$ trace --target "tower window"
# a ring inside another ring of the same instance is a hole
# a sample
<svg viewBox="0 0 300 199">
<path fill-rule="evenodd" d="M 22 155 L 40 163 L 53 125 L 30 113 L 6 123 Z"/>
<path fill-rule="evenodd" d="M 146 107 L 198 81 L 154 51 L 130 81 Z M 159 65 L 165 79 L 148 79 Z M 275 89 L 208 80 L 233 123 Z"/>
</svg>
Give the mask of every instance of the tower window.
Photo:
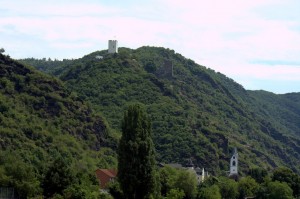
<svg viewBox="0 0 300 199">
<path fill-rule="evenodd" d="M 232 166 L 236 166 L 236 162 L 234 160 L 232 163 Z"/>
</svg>

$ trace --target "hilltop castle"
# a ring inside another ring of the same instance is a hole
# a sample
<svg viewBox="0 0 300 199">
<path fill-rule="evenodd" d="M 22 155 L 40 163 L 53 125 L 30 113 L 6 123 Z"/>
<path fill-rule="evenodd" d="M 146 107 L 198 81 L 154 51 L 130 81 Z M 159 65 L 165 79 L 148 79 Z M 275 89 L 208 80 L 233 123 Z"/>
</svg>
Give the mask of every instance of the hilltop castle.
<svg viewBox="0 0 300 199">
<path fill-rule="evenodd" d="M 118 41 L 116 40 L 109 40 L 108 43 L 108 52 L 109 54 L 118 53 Z"/>
</svg>

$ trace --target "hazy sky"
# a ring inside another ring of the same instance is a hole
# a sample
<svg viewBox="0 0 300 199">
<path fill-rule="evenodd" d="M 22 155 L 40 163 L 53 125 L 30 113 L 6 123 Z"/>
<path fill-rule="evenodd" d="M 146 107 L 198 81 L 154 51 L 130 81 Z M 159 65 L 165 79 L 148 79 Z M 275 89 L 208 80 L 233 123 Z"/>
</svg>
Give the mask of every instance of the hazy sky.
<svg viewBox="0 0 300 199">
<path fill-rule="evenodd" d="M 21 58 L 32 57 L 39 58 L 48 57 L 61 59 L 66 58 L 78 58 L 95 51 L 107 49 L 107 40 L 117 38 L 121 47 L 137 48 L 145 45 L 150 46 L 160 46 L 172 49 L 186 57 L 226 75 L 241 84 L 247 89 L 256 90 L 261 89 L 277 93 L 300 92 L 300 0 L 161 0 L 151 0 L 147 1 L 137 0 L 53 0 L 49 1 L 27 0 L 0 0 L 0 47 L 5 48 L 7 54 L 14 58 Z"/>
</svg>

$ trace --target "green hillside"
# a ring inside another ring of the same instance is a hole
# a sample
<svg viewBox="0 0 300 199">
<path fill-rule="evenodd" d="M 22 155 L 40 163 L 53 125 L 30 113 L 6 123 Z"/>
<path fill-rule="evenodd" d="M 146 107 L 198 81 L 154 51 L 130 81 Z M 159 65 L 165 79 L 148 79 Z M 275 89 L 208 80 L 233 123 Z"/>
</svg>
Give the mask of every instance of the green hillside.
<svg viewBox="0 0 300 199">
<path fill-rule="evenodd" d="M 225 174 L 228 169 L 228 162 L 233 147 L 237 147 L 240 155 L 240 164 L 243 173 L 250 167 L 260 166 L 269 169 L 284 165 L 300 173 L 300 161 L 299 110 L 299 94 L 278 96 L 271 93 L 264 93 L 247 91 L 240 85 L 223 75 L 198 64 L 169 49 L 153 47 L 142 47 L 135 50 L 124 48 L 119 48 L 119 54 L 108 54 L 104 51 L 98 51 L 73 61 L 71 65 L 61 60 L 61 66 L 55 70 L 44 67 L 43 70 L 59 76 L 69 89 L 76 92 L 81 99 L 90 101 L 94 109 L 102 113 L 107 119 L 110 126 L 116 130 L 120 129 L 120 122 L 123 111 L 127 105 L 133 102 L 139 102 L 145 104 L 148 112 L 151 117 L 158 162 L 174 162 L 185 163 L 191 160 L 197 166 L 207 168 L 208 172 Z M 33 62 L 27 61 L 26 63 L 39 67 Z M 268 98 L 277 99 L 268 104 Z M 102 59 L 97 59 L 98 54 L 105 57 Z M 172 62 L 173 72 L 169 67 Z M 273 103 L 280 108 L 274 108 Z"/>
<path fill-rule="evenodd" d="M 18 61 L 25 63 L 29 63 L 37 69 L 46 73 L 54 75 L 58 75 L 63 71 L 65 67 L 69 66 L 75 60 L 71 59 L 64 59 L 63 61 L 57 60 L 51 60 L 50 58 L 46 59 L 46 58 L 41 59 L 29 58 L 25 58 Z"/>
<path fill-rule="evenodd" d="M 290 93 L 286 94 L 278 95 L 264 91 L 249 91 L 250 95 L 254 98 L 254 101 L 260 108 L 259 112 L 261 113 L 263 117 L 267 117 L 269 121 L 272 121 L 283 128 L 285 132 L 288 132 L 296 136 L 300 136 L 300 93 Z"/>
<path fill-rule="evenodd" d="M 38 192 L 40 184 L 43 180 L 44 173 L 56 158 L 60 157 L 64 158 L 68 161 L 68 165 L 77 173 L 93 174 L 93 171 L 98 167 L 103 167 L 116 166 L 115 152 L 116 146 L 116 141 L 111 136 L 111 131 L 103 117 L 93 111 L 89 105 L 78 98 L 74 93 L 67 90 L 61 81 L 54 77 L 42 73 L 32 68 L 19 63 L 0 53 L 0 147 L 0 187 L 12 186 L 18 189 L 17 191 L 23 190 L 22 195 L 26 196 L 25 192 L 30 192 L 36 195 L 30 188 L 34 187 L 34 190 Z"/>
</svg>

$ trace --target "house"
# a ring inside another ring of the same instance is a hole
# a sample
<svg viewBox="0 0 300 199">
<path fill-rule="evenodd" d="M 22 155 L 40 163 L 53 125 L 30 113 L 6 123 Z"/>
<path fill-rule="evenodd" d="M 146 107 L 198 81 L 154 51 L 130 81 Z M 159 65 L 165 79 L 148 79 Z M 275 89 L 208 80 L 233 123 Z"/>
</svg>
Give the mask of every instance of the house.
<svg viewBox="0 0 300 199">
<path fill-rule="evenodd" d="M 200 169 L 199 167 L 195 168 L 194 167 L 194 172 L 196 173 L 198 184 L 203 183 L 206 179 L 210 177 L 210 176 L 207 171 L 205 172 L 204 168 Z"/>
<path fill-rule="evenodd" d="M 103 56 L 97 55 L 96 54 L 95 58 L 101 60 L 103 59 Z"/>
<path fill-rule="evenodd" d="M 117 170 L 113 169 L 97 169 L 96 172 L 96 176 L 99 182 L 99 184 L 101 189 L 106 189 L 109 182 L 113 181 L 116 178 L 117 174 Z"/>
</svg>

